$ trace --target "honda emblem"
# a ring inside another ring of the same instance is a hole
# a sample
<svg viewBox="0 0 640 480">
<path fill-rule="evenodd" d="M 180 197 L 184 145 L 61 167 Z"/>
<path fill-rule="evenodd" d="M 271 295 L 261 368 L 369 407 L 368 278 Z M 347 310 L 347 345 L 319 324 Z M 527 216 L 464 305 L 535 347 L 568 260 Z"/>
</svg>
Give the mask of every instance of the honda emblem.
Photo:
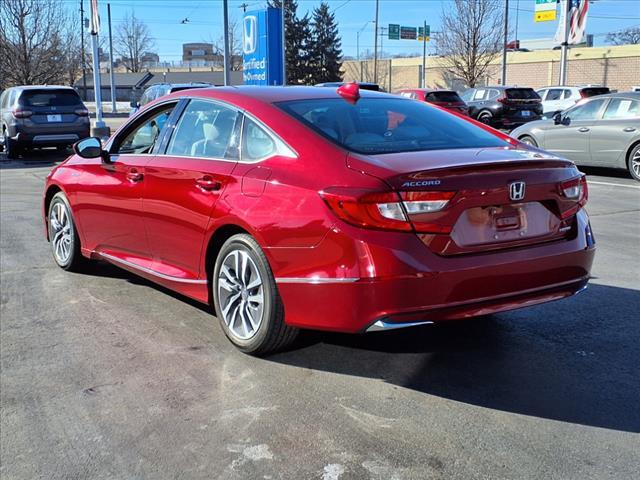
<svg viewBox="0 0 640 480">
<path fill-rule="evenodd" d="M 253 54 L 256 50 L 258 41 L 257 22 L 257 18 L 254 16 L 245 16 L 243 24 L 243 54 L 248 55 Z"/>
<path fill-rule="evenodd" d="M 525 182 L 519 181 L 518 182 L 514 182 L 509 185 L 509 196 L 512 201 L 519 201 L 524 199 L 525 193 Z"/>
</svg>

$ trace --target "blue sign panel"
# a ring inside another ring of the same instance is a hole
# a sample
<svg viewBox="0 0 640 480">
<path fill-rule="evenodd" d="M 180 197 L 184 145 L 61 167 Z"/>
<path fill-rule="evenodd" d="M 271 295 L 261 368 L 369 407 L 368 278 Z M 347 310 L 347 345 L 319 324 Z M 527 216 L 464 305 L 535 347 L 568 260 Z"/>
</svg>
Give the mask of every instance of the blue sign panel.
<svg viewBox="0 0 640 480">
<path fill-rule="evenodd" d="M 282 28 L 282 9 L 270 8 L 246 13 L 243 20 L 243 79 L 245 85 L 283 85 L 283 77 L 284 55 Z"/>
</svg>

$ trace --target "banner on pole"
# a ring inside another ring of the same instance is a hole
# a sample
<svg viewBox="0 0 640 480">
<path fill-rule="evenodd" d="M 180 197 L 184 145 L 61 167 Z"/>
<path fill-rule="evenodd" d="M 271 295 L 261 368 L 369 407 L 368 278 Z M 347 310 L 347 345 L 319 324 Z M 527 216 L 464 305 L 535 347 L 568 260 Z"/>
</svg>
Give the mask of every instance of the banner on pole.
<svg viewBox="0 0 640 480">
<path fill-rule="evenodd" d="M 568 44 L 577 44 L 582 42 L 585 36 L 588 8 L 588 0 L 560 0 L 561 15 L 559 24 L 554 39 L 557 44 L 562 44 L 564 40 L 565 25 L 569 25 L 568 40 Z M 570 21 L 566 22 L 567 9 L 566 2 L 569 1 L 568 13 Z"/>
<path fill-rule="evenodd" d="M 554 21 L 557 17 L 556 10 L 557 0 L 535 0 L 534 21 L 537 22 Z"/>
<path fill-rule="evenodd" d="M 91 10 L 90 23 L 90 33 L 93 35 L 98 35 L 100 28 L 100 22 L 98 6 L 98 0 L 91 0 L 90 6 Z"/>
</svg>

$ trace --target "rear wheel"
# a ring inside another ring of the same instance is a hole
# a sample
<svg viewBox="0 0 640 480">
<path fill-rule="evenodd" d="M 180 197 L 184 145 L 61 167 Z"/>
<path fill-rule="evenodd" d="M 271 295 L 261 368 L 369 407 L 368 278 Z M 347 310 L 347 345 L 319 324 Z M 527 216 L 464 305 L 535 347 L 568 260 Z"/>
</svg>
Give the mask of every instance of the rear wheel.
<svg viewBox="0 0 640 480">
<path fill-rule="evenodd" d="M 530 136 L 526 135 L 519 138 L 519 141 L 523 143 L 534 147 L 538 147 L 538 146 L 537 142 Z"/>
<path fill-rule="evenodd" d="M 487 125 L 490 125 L 492 120 L 493 115 L 490 111 L 484 110 L 485 111 L 481 111 L 478 115 L 477 120 Z"/>
<path fill-rule="evenodd" d="M 228 239 L 222 247 L 215 262 L 212 286 L 216 315 L 224 332 L 231 342 L 243 352 L 255 355 L 262 355 L 282 349 L 296 338 L 298 330 L 285 324 L 283 305 L 278 293 L 274 278 L 263 251 L 253 237 L 247 234 L 238 234 Z"/>
<path fill-rule="evenodd" d="M 55 262 L 63 269 L 71 271 L 79 271 L 84 267 L 86 262 L 80 251 L 80 242 L 69 204 L 65 196 L 62 192 L 58 192 L 52 199 L 49 207 L 48 220 L 49 238 Z"/>
<path fill-rule="evenodd" d="M 640 181 L 640 143 L 634 147 L 630 153 L 628 161 L 628 170 L 631 175 L 635 180 Z"/>
<path fill-rule="evenodd" d="M 6 156 L 10 159 L 17 159 L 20 153 L 20 150 L 15 141 L 11 139 L 6 131 L 5 131 L 3 136 L 4 148 Z"/>
</svg>

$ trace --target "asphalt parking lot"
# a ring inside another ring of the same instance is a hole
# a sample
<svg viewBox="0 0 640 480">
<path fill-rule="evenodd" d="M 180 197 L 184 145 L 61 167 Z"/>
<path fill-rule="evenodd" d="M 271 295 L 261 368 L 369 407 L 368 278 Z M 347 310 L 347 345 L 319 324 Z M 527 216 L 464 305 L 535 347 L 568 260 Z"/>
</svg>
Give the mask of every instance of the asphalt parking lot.
<svg viewBox="0 0 640 480">
<path fill-rule="evenodd" d="M 97 262 L 87 274 L 68 274 L 54 265 L 44 234 L 39 210 L 44 177 L 60 157 L 40 151 L 26 159 L 12 162 L 0 155 L 1 196 L 0 417 L 1 478 L 6 479 L 196 478 L 245 479 L 555 479 L 638 479 L 640 448 L 640 185 L 622 172 L 588 169 L 590 193 L 589 210 L 598 248 L 589 290 L 567 300 L 483 319 L 363 336 L 316 333 L 305 335 L 293 350 L 262 359 L 245 356 L 231 346 L 208 309 L 107 264 Z"/>
</svg>

